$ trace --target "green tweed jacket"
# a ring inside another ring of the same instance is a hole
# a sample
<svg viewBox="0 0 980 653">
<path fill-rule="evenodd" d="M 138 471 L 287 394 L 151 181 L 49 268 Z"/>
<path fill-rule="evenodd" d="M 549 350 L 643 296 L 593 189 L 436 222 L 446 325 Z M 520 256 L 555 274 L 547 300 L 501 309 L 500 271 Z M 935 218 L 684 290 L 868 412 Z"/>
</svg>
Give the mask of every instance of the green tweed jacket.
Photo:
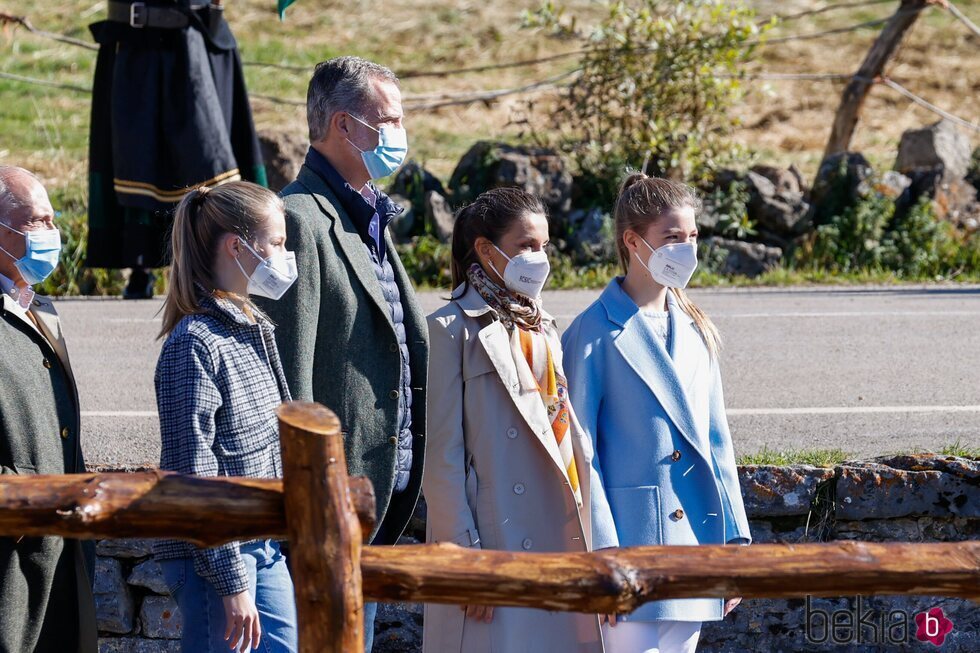
<svg viewBox="0 0 980 653">
<path fill-rule="evenodd" d="M 64 474 L 86 472 L 80 446 L 80 423 L 78 397 L 57 314 L 48 298 L 37 296 L 29 310 L 34 320 L 21 316 L 8 295 L 0 293 L 0 468 L 2 475 Z M 0 651 L 35 653 L 95 653 L 97 647 L 95 611 L 91 582 L 95 555 L 93 543 L 54 537 L 1 537 L 0 542 Z"/>
<path fill-rule="evenodd" d="M 397 338 L 389 309 L 368 252 L 354 224 L 326 183 L 304 164 L 296 180 L 281 191 L 286 207 L 287 249 L 295 252 L 299 277 L 292 288 L 278 301 L 257 301 L 276 324 L 276 339 L 293 399 L 319 402 L 337 414 L 342 426 L 349 474 L 367 476 L 373 483 L 377 501 L 377 525 L 372 537 L 375 544 L 394 544 L 409 521 L 419 497 L 423 467 L 428 346 L 427 324 L 408 277 L 387 232 L 387 249 L 401 296 L 412 377 L 412 468 L 407 490 L 393 495 L 396 471 L 398 395 L 401 371 Z"/>
</svg>

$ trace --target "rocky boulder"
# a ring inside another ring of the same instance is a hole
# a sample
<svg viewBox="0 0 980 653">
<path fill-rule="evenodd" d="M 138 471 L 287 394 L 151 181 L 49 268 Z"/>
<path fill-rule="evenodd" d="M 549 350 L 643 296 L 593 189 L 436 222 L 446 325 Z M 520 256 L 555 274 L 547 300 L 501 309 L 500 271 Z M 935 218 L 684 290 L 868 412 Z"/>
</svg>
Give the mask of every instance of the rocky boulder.
<svg viewBox="0 0 980 653">
<path fill-rule="evenodd" d="M 729 275 L 742 275 L 750 277 L 754 277 L 774 268 L 778 265 L 782 257 L 782 250 L 777 247 L 771 247 L 761 243 L 752 243 L 716 237 L 711 237 L 702 241 L 708 252 L 707 258 L 719 261 L 718 273 Z"/>
<path fill-rule="evenodd" d="M 309 147 L 309 142 L 305 134 L 292 131 L 263 131 L 258 134 L 260 146 L 265 166 L 270 189 L 277 192 L 296 179 Z"/>
<path fill-rule="evenodd" d="M 947 180 L 959 180 L 965 177 L 970 166 L 972 149 L 969 139 L 949 120 L 941 120 L 936 123 L 920 129 L 905 131 L 902 136 L 894 169 L 906 174 L 918 169 L 928 169 L 941 168 Z"/>
<path fill-rule="evenodd" d="M 563 240 L 565 251 L 572 256 L 573 260 L 576 264 L 584 264 L 603 261 L 607 262 L 615 260 L 616 252 L 614 228 L 611 216 L 597 208 L 587 210 L 581 209 L 575 209 L 565 216 L 562 222 L 567 233 Z"/>
<path fill-rule="evenodd" d="M 750 195 L 748 207 L 749 215 L 760 228 L 780 236 L 793 236 L 801 233 L 810 207 L 804 196 L 799 177 L 787 171 L 774 168 L 764 167 L 768 175 L 760 173 L 755 169 L 749 171 L 745 179 Z"/>
<path fill-rule="evenodd" d="M 471 201 L 482 192 L 493 188 L 506 187 L 520 188 L 541 199 L 552 216 L 568 212 L 570 208 L 573 180 L 560 154 L 554 150 L 540 147 L 518 146 L 480 140 L 462 158 L 453 173 L 449 183 L 454 205 L 461 206 Z"/>
<path fill-rule="evenodd" d="M 810 223 L 814 226 L 825 224 L 861 199 L 868 187 L 867 183 L 874 173 L 869 161 L 859 152 L 845 152 L 830 156 L 821 163 L 810 194 Z"/>
<path fill-rule="evenodd" d="M 451 237 L 454 225 L 454 212 L 444 196 L 435 191 L 427 191 L 424 198 L 424 214 L 426 222 L 431 228 L 433 233 L 443 242 L 448 242 Z"/>
</svg>

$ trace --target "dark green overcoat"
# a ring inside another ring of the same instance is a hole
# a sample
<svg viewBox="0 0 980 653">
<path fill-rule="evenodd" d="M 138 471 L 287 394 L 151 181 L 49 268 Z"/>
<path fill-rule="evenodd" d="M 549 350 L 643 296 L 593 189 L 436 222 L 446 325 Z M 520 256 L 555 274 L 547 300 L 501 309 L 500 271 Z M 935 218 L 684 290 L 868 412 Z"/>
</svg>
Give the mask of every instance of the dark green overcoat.
<svg viewBox="0 0 980 653">
<path fill-rule="evenodd" d="M 401 373 L 396 331 L 371 258 L 354 224 L 326 183 L 305 164 L 294 182 L 281 191 L 286 207 L 287 249 L 295 252 L 299 278 L 279 301 L 258 301 L 276 325 L 276 338 L 293 399 L 319 402 L 336 413 L 342 425 L 349 474 L 366 476 L 373 482 L 377 503 L 378 525 L 372 535 L 376 544 L 393 544 L 408 524 L 420 492 L 423 465 L 428 347 L 427 325 L 410 280 L 386 231 L 387 249 L 401 296 L 412 377 L 412 401 L 413 463 L 407 490 L 393 495 L 396 471 L 398 401 Z"/>
<path fill-rule="evenodd" d="M 13 301 L 2 292 L 0 316 L 0 470 L 4 474 L 58 474 L 86 472 L 80 444 L 80 418 L 78 396 L 58 317 L 49 299 L 37 295 L 30 310 L 35 322 L 17 312 Z M 0 538 L 0 653 L 93 653 L 97 650 L 95 612 L 91 583 L 94 554 L 93 544 L 53 537 Z"/>
</svg>

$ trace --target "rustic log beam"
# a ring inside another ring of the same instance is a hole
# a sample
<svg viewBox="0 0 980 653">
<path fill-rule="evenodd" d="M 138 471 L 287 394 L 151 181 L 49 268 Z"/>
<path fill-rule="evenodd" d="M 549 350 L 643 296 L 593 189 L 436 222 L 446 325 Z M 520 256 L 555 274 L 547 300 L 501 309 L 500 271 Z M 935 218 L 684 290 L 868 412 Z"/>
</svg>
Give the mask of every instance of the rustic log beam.
<svg viewBox="0 0 980 653">
<path fill-rule="evenodd" d="M 466 549 L 450 544 L 365 548 L 361 556 L 365 598 L 372 600 L 529 607 L 595 613 L 629 613 L 648 601 L 666 598 L 718 597 L 775 598 L 885 594 L 917 594 L 980 599 L 980 542 L 912 544 L 906 543 L 871 543 L 850 541 L 824 544 L 728 546 L 657 546 L 602 550 L 589 554 L 519 553 Z"/>
<path fill-rule="evenodd" d="M 943 0 L 902 0 L 899 8 L 886 24 L 868 52 L 863 62 L 844 90 L 824 153 L 824 160 L 835 154 L 847 151 L 858 121 L 864 102 L 871 87 L 882 74 L 886 65 L 900 44 L 906 32 L 912 27 L 922 10 L 931 4 L 942 4 Z"/>
<path fill-rule="evenodd" d="M 350 653 L 364 650 L 363 611 L 360 559 L 363 534 L 350 496 L 343 440 L 338 419 L 332 412 L 318 404 L 293 402 L 283 405 L 278 410 L 283 459 L 285 504 L 297 608 L 300 653 Z"/>
<path fill-rule="evenodd" d="M 286 536 L 287 531 L 283 500 L 283 485 L 281 480 L 220 477 L 196 477 L 161 471 L 146 472 L 61 475 L 0 475 L 0 536 L 18 537 L 54 535 L 82 539 L 123 538 L 133 537 L 184 539 L 200 546 L 213 546 L 233 540 Z M 351 496 L 364 533 L 370 534 L 375 521 L 374 493 L 370 481 L 362 477 L 350 478 Z"/>
</svg>

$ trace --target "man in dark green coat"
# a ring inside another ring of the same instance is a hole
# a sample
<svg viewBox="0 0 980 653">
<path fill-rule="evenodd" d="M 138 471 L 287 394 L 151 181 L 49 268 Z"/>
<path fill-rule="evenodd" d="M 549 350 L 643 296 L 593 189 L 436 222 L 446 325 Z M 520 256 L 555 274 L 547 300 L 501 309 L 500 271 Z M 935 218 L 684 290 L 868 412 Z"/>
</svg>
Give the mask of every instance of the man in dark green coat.
<svg viewBox="0 0 980 653">
<path fill-rule="evenodd" d="M 80 445 L 80 417 L 77 391 L 57 314 L 49 299 L 35 295 L 31 287 L 55 260 L 51 239 L 35 240 L 54 231 L 53 210 L 43 187 L 27 170 L 0 165 L 0 361 L 0 472 L 7 475 L 84 473 L 85 468 Z M 93 653 L 97 650 L 95 612 L 91 583 L 94 560 L 93 544 L 53 537 L 0 538 L 0 651 L 14 653 Z"/>
<path fill-rule="evenodd" d="M 322 403 L 339 416 L 345 440 L 345 451 L 350 474 L 367 476 L 373 483 L 377 501 L 378 525 L 371 538 L 374 544 L 394 544 L 407 525 L 419 496 L 423 468 L 428 340 L 426 322 L 410 282 L 385 227 L 402 210 L 370 182 L 393 173 L 404 159 L 407 147 L 398 81 L 390 70 L 355 57 L 343 57 L 318 64 L 309 86 L 307 108 L 311 147 L 297 179 L 282 191 L 286 209 L 287 249 L 295 252 L 299 279 L 279 301 L 260 301 L 261 306 L 277 324 L 276 336 L 292 397 Z M 371 606 L 365 607 L 366 641 L 371 642 Z"/>
</svg>

